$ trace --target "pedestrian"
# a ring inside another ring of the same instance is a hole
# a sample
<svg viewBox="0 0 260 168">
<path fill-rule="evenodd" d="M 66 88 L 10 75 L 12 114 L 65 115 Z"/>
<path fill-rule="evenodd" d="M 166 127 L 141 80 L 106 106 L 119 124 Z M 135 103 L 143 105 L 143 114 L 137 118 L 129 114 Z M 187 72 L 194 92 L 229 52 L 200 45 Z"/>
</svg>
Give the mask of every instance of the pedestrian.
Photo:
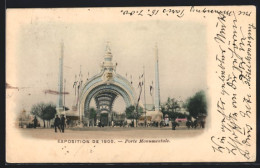
<svg viewBox="0 0 260 168">
<path fill-rule="evenodd" d="M 194 128 L 196 129 L 198 125 L 198 123 L 197 118 L 194 122 Z"/>
<path fill-rule="evenodd" d="M 70 119 L 66 117 L 66 125 L 68 129 L 70 125 Z"/>
<path fill-rule="evenodd" d="M 111 126 L 114 127 L 114 121 L 112 119 Z"/>
<path fill-rule="evenodd" d="M 163 127 L 163 121 L 161 119 L 160 123 L 160 127 Z"/>
<path fill-rule="evenodd" d="M 201 127 L 204 128 L 205 128 L 205 121 L 203 120 L 201 120 Z"/>
<path fill-rule="evenodd" d="M 191 126 L 191 121 L 188 120 L 186 123 L 186 125 L 188 128 L 189 130 Z"/>
<path fill-rule="evenodd" d="M 61 132 L 64 133 L 65 125 L 65 119 L 64 115 L 62 115 L 60 124 L 61 128 Z"/>
<path fill-rule="evenodd" d="M 33 121 L 34 125 L 34 128 L 36 128 L 38 123 L 38 121 L 36 117 L 36 115 Z"/>
<path fill-rule="evenodd" d="M 57 132 L 57 128 L 60 130 L 58 131 L 62 131 L 60 129 L 60 123 L 61 121 L 58 115 L 56 115 L 56 117 L 54 121 L 55 132 Z"/>
<path fill-rule="evenodd" d="M 175 120 L 172 122 L 172 130 L 175 130 L 177 125 L 178 127 L 179 125 Z"/>
</svg>

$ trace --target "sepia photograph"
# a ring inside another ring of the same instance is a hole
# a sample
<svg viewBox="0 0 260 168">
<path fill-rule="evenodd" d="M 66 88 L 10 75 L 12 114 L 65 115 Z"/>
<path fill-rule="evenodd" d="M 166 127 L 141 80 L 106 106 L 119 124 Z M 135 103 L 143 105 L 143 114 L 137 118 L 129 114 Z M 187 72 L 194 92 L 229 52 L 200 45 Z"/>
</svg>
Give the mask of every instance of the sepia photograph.
<svg viewBox="0 0 260 168">
<path fill-rule="evenodd" d="M 47 128 L 35 131 L 30 129 L 24 134 L 31 134 L 36 137 L 47 138 L 55 131 L 63 132 L 65 130 L 77 132 L 80 137 L 86 129 L 102 137 L 103 132 L 97 133 L 95 131 L 103 131 L 120 136 L 161 136 L 158 130 L 165 131 L 161 137 L 173 135 L 172 130 L 182 130 L 179 134 L 196 134 L 203 131 L 199 128 L 204 128 L 207 111 L 206 91 L 207 87 L 206 80 L 206 41 L 204 37 L 205 26 L 196 23 L 192 25 L 187 23 L 151 22 L 145 23 L 102 24 L 102 23 L 89 25 L 59 24 L 51 26 L 47 23 L 38 23 L 27 25 L 21 32 L 20 40 L 21 68 L 18 73 L 17 83 L 7 83 L 10 89 L 14 86 L 21 86 L 21 88 L 13 89 L 11 94 L 17 94 L 21 101 L 17 109 L 18 114 L 17 123 L 20 128 Z M 96 135 L 86 135 L 90 138 Z M 199 38 L 201 43 L 196 43 Z M 140 130 L 138 135 L 135 130 Z M 36 54 L 33 48 L 37 48 Z M 186 38 L 190 39 L 188 43 Z M 181 43 L 181 47 L 177 47 Z"/>
<path fill-rule="evenodd" d="M 6 91 L 7 163 L 36 163 L 40 162 L 53 163 L 71 163 L 75 162 L 90 163 L 146 162 L 176 162 L 181 161 L 190 162 L 235 161 L 254 161 L 256 156 L 256 68 L 253 62 L 256 58 L 256 31 L 255 8 L 250 6 L 242 7 L 150 7 L 114 8 L 7 9 L 6 80 Z M 20 145 L 24 150 L 28 149 L 28 157 L 14 149 Z M 191 153 L 195 157 L 189 157 L 186 152 Z"/>
</svg>

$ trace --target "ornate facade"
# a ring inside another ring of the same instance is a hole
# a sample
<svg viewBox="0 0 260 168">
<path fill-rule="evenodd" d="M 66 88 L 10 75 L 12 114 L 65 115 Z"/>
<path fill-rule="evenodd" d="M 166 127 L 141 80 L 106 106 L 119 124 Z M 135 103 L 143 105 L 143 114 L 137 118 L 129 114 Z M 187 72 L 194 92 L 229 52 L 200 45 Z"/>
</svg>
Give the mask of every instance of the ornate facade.
<svg viewBox="0 0 260 168">
<path fill-rule="evenodd" d="M 110 47 L 107 43 L 106 51 L 104 57 L 104 61 L 101 66 L 101 70 L 100 73 L 94 76 L 85 83 L 81 89 L 79 99 L 79 106 L 78 108 L 81 122 L 87 123 L 89 119 L 90 114 L 89 110 L 90 106 L 90 102 L 92 98 L 95 100 L 97 111 L 97 116 L 101 121 L 104 125 L 108 125 L 111 121 L 111 116 L 114 102 L 117 97 L 120 96 L 122 97 L 127 107 L 131 105 L 136 105 L 136 96 L 133 88 L 131 84 L 127 79 L 116 73 L 116 65 L 112 61 L 113 56 Z"/>
</svg>

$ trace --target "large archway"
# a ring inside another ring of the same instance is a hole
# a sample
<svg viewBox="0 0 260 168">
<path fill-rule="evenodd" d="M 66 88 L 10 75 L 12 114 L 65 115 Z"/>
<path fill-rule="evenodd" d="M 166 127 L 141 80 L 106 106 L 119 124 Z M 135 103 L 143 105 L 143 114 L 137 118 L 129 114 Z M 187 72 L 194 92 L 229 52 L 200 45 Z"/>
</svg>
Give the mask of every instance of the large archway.
<svg viewBox="0 0 260 168">
<path fill-rule="evenodd" d="M 86 96 L 84 104 L 84 116 L 87 116 L 88 111 L 90 106 L 89 105 L 92 98 L 94 98 L 95 102 L 96 102 L 96 106 L 98 110 L 107 110 L 111 111 L 113 107 L 114 100 L 119 96 L 121 96 L 122 97 L 124 101 L 126 106 L 134 105 L 134 100 L 133 96 L 131 99 L 131 95 L 127 93 L 126 89 L 114 84 L 108 84 L 110 85 L 105 84 L 101 84 L 97 86 L 89 91 L 89 92 Z"/>
<path fill-rule="evenodd" d="M 101 72 L 93 77 L 85 83 L 81 90 L 79 100 L 79 111 L 82 122 L 88 122 L 90 114 L 89 112 L 90 108 L 90 103 L 93 98 L 95 101 L 97 112 L 99 117 L 102 113 L 106 113 L 109 121 L 110 120 L 111 114 L 116 97 L 122 97 L 124 101 L 126 107 L 132 105 L 136 105 L 136 96 L 133 88 L 131 84 L 127 79 L 116 73 L 116 66 L 112 62 L 112 54 L 109 46 L 107 46 L 106 53 L 104 57 L 104 61 L 101 67 Z"/>
</svg>

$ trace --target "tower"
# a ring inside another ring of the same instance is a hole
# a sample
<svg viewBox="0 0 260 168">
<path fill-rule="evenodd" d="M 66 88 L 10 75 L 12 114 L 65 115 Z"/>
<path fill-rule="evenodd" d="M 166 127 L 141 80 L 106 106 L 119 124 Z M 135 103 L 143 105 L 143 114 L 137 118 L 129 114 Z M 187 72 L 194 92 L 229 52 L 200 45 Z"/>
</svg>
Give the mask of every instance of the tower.
<svg viewBox="0 0 260 168">
<path fill-rule="evenodd" d="M 107 42 L 106 49 L 104 57 L 104 61 L 101 66 L 101 71 L 103 71 L 103 76 L 104 80 L 108 81 L 112 79 L 113 77 L 113 73 L 115 69 L 115 66 L 112 61 L 113 55 L 112 55 L 110 47 L 109 42 Z"/>
<path fill-rule="evenodd" d="M 155 97 L 154 99 L 155 111 L 159 111 L 160 109 L 160 94 L 159 79 L 159 67 L 158 52 L 158 48 L 156 43 L 155 50 Z"/>
<path fill-rule="evenodd" d="M 59 59 L 59 73 L 58 88 L 58 92 L 59 92 L 56 108 L 57 113 L 60 114 L 61 114 L 61 111 L 62 113 L 64 107 L 63 106 L 63 93 L 62 95 L 63 89 L 63 59 L 64 49 L 64 45 L 62 41 L 61 43 L 61 55 Z"/>
</svg>

